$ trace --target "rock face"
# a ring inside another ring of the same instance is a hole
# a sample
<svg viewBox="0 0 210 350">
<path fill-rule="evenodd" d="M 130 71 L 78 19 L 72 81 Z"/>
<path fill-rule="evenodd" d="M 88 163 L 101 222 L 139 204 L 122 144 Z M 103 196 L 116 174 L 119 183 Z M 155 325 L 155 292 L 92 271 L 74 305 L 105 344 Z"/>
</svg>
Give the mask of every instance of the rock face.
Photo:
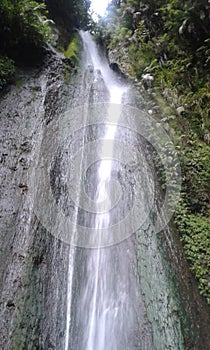
<svg viewBox="0 0 210 350">
<path fill-rule="evenodd" d="M 0 103 L 0 170 L 1 183 L 0 192 L 0 225 L 1 229 L 0 248 L 0 294 L 1 298 L 0 305 L 0 348 L 5 350 L 34 349 L 63 349 L 65 322 L 65 314 L 60 319 L 60 314 L 65 307 L 66 299 L 66 279 L 68 263 L 68 246 L 51 236 L 42 226 L 33 211 L 33 202 L 32 193 L 29 189 L 32 170 L 32 162 L 40 147 L 41 137 L 45 125 L 65 111 L 68 92 L 68 88 L 65 82 L 66 75 L 69 74 L 67 66 L 63 59 L 51 50 L 47 53 L 44 67 L 19 72 L 16 85 L 11 87 L 10 91 L 2 99 Z"/>
<path fill-rule="evenodd" d="M 128 78 L 129 79 L 130 77 L 127 70 L 128 56 L 129 55 L 126 49 L 119 47 L 119 48 L 108 50 L 108 61 L 109 59 L 111 69 L 112 69 L 121 75 Z M 122 58 L 123 56 L 123 60 Z"/>
</svg>

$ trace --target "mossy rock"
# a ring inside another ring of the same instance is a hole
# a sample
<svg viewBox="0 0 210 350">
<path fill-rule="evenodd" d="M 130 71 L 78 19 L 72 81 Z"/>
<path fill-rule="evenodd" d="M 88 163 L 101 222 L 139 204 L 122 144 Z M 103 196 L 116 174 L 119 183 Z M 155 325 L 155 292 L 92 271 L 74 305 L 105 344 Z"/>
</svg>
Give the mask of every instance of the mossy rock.
<svg viewBox="0 0 210 350">
<path fill-rule="evenodd" d="M 75 34 L 73 38 L 70 42 L 65 52 L 64 53 L 65 57 L 75 65 L 78 63 L 78 58 L 80 47 L 80 39 L 78 34 Z"/>
</svg>

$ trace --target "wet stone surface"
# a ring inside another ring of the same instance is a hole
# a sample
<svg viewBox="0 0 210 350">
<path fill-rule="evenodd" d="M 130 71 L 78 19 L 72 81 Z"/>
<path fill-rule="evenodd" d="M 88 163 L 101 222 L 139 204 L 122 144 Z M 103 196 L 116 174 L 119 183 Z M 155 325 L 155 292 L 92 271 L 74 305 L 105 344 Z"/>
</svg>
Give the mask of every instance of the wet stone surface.
<svg viewBox="0 0 210 350">
<path fill-rule="evenodd" d="M 1 232 L 0 255 L 0 294 L 1 298 L 0 309 L 0 348 L 5 350 L 18 349 L 35 349 L 62 348 L 65 318 L 58 321 L 61 310 L 65 308 L 66 299 L 65 295 L 66 287 L 66 271 L 68 263 L 68 247 L 55 239 L 44 229 L 37 219 L 33 211 L 33 197 L 30 192 L 32 167 L 35 157 L 39 151 L 42 133 L 46 123 L 48 123 L 66 109 L 66 97 L 68 93 L 68 89 L 64 82 L 64 65 L 62 59 L 54 53 L 49 51 L 47 55 L 45 64 L 42 69 L 19 71 L 17 79 L 21 82 L 18 87 L 11 86 L 10 91 L 2 97 L 0 104 L 0 176 L 1 180 L 0 193 L 0 228 Z M 34 196 L 37 189 L 34 188 Z"/>
</svg>

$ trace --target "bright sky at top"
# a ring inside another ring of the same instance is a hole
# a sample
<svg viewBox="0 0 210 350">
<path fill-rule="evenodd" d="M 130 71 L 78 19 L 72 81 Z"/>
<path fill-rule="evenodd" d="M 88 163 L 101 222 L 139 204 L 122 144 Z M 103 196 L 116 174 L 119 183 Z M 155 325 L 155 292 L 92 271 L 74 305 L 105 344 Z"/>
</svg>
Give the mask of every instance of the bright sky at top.
<svg viewBox="0 0 210 350">
<path fill-rule="evenodd" d="M 109 0 L 93 0 L 91 1 L 92 5 L 91 6 L 93 10 L 97 15 L 104 16 L 106 8 L 107 8 L 108 4 L 111 1 Z"/>
</svg>

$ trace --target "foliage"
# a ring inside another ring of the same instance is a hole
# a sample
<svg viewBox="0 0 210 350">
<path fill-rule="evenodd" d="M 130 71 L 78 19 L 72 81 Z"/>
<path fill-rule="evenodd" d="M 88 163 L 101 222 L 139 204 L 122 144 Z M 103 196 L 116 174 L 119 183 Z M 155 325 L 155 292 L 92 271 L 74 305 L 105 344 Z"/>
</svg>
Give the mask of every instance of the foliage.
<svg viewBox="0 0 210 350">
<path fill-rule="evenodd" d="M 210 146 L 203 143 L 197 141 L 196 135 L 191 134 L 190 138 L 186 135 L 182 135 L 185 145 L 180 149 L 179 154 L 180 159 L 182 167 L 183 179 L 183 189 L 186 193 L 185 197 L 185 201 L 187 202 L 191 212 L 197 214 L 207 215 L 210 209 Z"/>
<path fill-rule="evenodd" d="M 0 16 L 1 26 L 0 31 L 1 47 L 1 51 L 8 53 L 14 52 L 15 49 L 20 45 L 25 45 L 29 44 L 38 47 L 50 39 L 50 31 L 46 14 L 45 6 L 43 3 L 39 3 L 35 1 L 27 0 L 12 1 L 10 0 L 2 0 L 0 4 Z"/>
<path fill-rule="evenodd" d="M 91 2 L 90 0 L 73 0 L 73 9 L 72 13 L 74 20 L 74 24 L 76 27 L 83 28 L 83 29 L 86 28 L 91 20 L 89 13 Z"/>
<path fill-rule="evenodd" d="M 210 228 L 210 223 L 209 219 L 198 216 L 190 213 L 189 208 L 186 206 L 185 201 L 182 201 L 176 211 L 175 222 L 181 235 L 181 239 L 184 245 L 186 256 L 190 263 L 191 270 L 195 275 L 198 280 L 201 293 L 206 298 L 208 303 L 210 304 L 210 234 L 209 236 Z"/>
<path fill-rule="evenodd" d="M 203 142 L 199 142 L 195 133 L 191 132 L 191 135 L 185 134 L 181 135 L 181 139 L 184 145 L 177 147 L 181 164 L 183 181 L 182 192 L 182 199 L 180 202 L 175 214 L 175 223 L 180 234 L 181 239 L 183 243 L 186 256 L 190 263 L 190 268 L 198 280 L 200 290 L 202 295 L 206 298 L 208 303 L 210 304 L 210 218 L 209 220 L 210 212 L 210 146 Z"/>
<path fill-rule="evenodd" d="M 36 57 L 36 52 L 42 47 L 44 43 L 50 39 L 50 33 L 49 20 L 47 20 L 45 6 L 43 3 L 39 3 L 35 1 L 27 0 L 11 1 L 13 0 L 2 0 L 0 3 L 0 40 L 1 44 L 0 51 L 1 58 L 0 63 L 1 68 L 0 71 L 0 89 L 9 81 L 14 72 L 14 62 L 21 59 L 24 60 L 24 56 L 30 56 L 31 49 Z"/>
<path fill-rule="evenodd" d="M 87 28 L 90 21 L 90 16 L 89 12 L 90 4 L 90 0 L 62 0 L 62 2 L 55 0 L 39 0 L 35 1 L 31 0 L 0 0 L 0 40 L 1 44 L 0 51 L 0 56 L 8 57 L 8 59 L 1 60 L 0 81 L 0 90 L 6 84 L 14 70 L 11 66 L 13 60 L 15 64 L 20 63 L 28 64 L 37 62 L 43 55 L 45 43 L 52 41 L 52 36 L 50 26 L 53 21 L 47 18 L 48 12 L 45 7 L 47 5 L 51 18 L 55 19 L 61 33 L 59 38 L 58 47 L 65 47 L 72 36 L 75 27 L 80 28 Z M 73 42 L 65 54 L 73 61 L 76 61 L 76 49 Z"/>
<path fill-rule="evenodd" d="M 66 58 L 70 60 L 73 64 L 76 64 L 78 60 L 79 46 L 79 40 L 78 35 L 75 35 L 69 44 L 65 53 L 64 52 Z"/>
</svg>

